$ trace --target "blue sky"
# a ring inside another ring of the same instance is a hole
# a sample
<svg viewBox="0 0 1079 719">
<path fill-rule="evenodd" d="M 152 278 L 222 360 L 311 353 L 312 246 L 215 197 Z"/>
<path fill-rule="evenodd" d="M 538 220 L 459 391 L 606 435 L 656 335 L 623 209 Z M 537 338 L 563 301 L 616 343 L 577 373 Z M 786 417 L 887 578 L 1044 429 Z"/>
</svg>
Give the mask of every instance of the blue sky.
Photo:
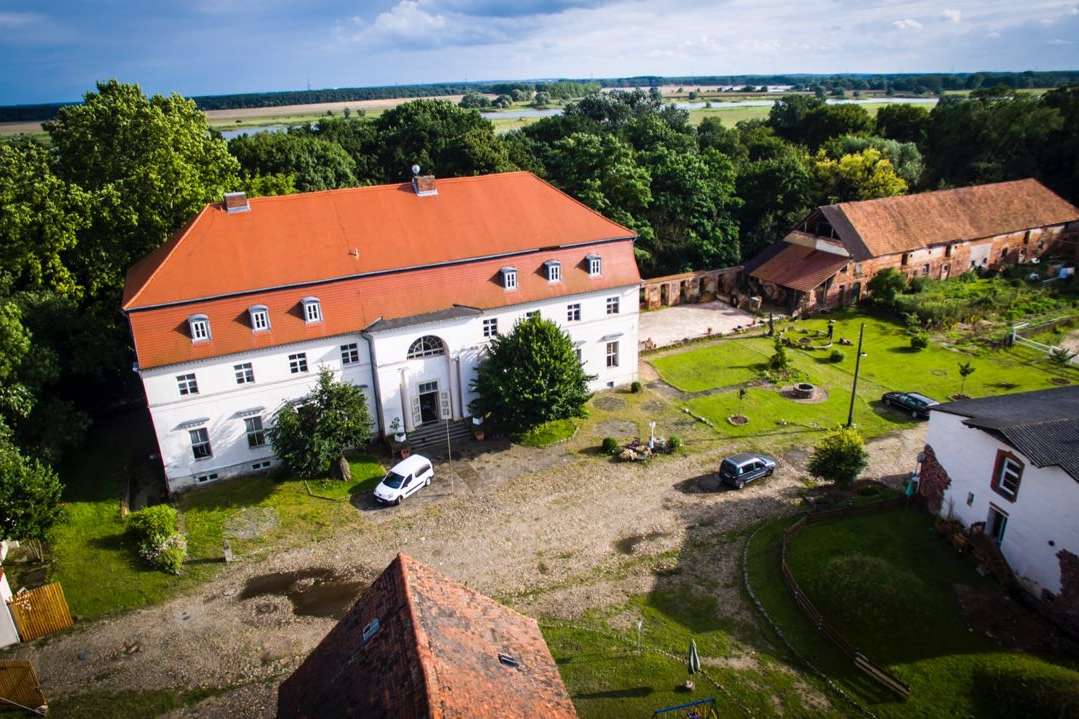
<svg viewBox="0 0 1079 719">
<path fill-rule="evenodd" d="M 97 80 L 113 78 L 140 83 L 146 91 L 203 94 L 289 89 L 468 80 L 603 76 L 807 72 L 903 72 L 1079 68 L 1079 0 L 884 2 L 867 0 L 373 0 L 369 2 L 336 0 L 49 0 L 0 0 L 0 104 L 75 100 Z"/>
</svg>

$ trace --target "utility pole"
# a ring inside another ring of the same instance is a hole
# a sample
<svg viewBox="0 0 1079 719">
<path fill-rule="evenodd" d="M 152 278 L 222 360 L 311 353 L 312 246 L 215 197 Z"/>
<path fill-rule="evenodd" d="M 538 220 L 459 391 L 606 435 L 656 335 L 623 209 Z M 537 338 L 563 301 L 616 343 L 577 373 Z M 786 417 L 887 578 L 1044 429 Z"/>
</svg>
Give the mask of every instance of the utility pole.
<svg viewBox="0 0 1079 719">
<path fill-rule="evenodd" d="M 851 428 L 853 424 L 854 407 L 855 403 L 858 379 L 860 368 L 860 362 L 862 354 L 862 348 L 864 333 L 864 322 L 860 327 L 855 369 L 852 386 L 849 410 L 846 424 L 846 428 Z"/>
</svg>

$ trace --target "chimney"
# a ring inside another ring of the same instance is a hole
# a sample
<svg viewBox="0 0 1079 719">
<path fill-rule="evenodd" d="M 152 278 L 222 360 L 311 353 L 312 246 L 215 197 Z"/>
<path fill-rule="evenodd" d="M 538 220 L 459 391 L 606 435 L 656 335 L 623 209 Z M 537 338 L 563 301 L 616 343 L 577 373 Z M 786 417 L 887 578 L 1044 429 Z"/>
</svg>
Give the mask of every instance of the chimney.
<svg viewBox="0 0 1079 719">
<path fill-rule="evenodd" d="M 224 206 L 228 214 L 247 212 L 251 209 L 245 192 L 228 192 L 224 194 Z"/>
<path fill-rule="evenodd" d="M 414 164 L 411 169 L 413 174 L 412 183 L 413 189 L 416 195 L 421 197 L 426 196 L 436 196 L 438 193 L 434 175 L 420 175 L 421 168 L 418 164 Z"/>
</svg>

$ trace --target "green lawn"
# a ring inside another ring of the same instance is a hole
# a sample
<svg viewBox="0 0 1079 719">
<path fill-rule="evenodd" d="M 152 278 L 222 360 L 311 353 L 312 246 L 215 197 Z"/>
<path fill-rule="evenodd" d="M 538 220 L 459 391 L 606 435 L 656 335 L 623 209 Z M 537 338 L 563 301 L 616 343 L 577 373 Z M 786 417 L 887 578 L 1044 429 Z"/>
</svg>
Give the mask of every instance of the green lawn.
<svg viewBox="0 0 1079 719">
<path fill-rule="evenodd" d="M 813 713 L 804 703 L 795 675 L 780 668 L 766 654 L 756 654 L 757 666 L 736 669 L 718 662 L 733 653 L 744 654 L 746 647 L 735 653 L 734 625 L 723 617 L 713 597 L 688 591 L 657 591 L 633 598 L 625 605 L 590 615 L 571 626 L 541 623 L 543 632 L 581 719 L 621 719 L 625 717 L 649 717 L 655 709 L 709 697 L 716 698 L 719 717 L 744 716 L 743 706 L 757 716 L 808 716 Z M 698 674 L 693 693 L 681 687 L 689 677 L 684 659 L 691 639 L 695 640 L 705 669 L 724 687 L 719 689 Z M 646 650 L 636 653 L 636 629 L 627 616 L 643 620 L 642 645 Z"/>
<path fill-rule="evenodd" d="M 553 420 L 536 426 L 521 435 L 517 440 L 520 444 L 531 447 L 542 448 L 547 447 L 559 442 L 565 441 L 574 436 L 578 425 L 576 420 L 570 419 Z"/>
<path fill-rule="evenodd" d="M 912 352 L 905 328 L 897 323 L 862 313 L 850 312 L 830 315 L 836 321 L 833 348 L 817 350 L 789 349 L 788 354 L 798 376 L 828 390 L 828 400 L 817 404 L 799 403 L 782 396 L 776 387 L 753 387 L 740 404 L 737 392 L 729 391 L 689 399 L 685 404 L 696 414 L 707 418 L 721 435 L 735 437 L 802 433 L 829 429 L 846 421 L 857 347 L 837 345 L 841 337 L 857 343 L 859 324 L 866 324 L 854 423 L 868 436 L 876 436 L 912 425 L 909 418 L 880 406 L 881 394 L 890 390 L 920 391 L 943 402 L 960 390 L 959 363 L 970 361 L 975 370 L 962 388 L 967 395 L 980 396 L 1053 387 L 1059 382 L 1079 382 L 1079 371 L 1055 367 L 1037 353 L 1021 347 L 995 351 L 967 343 L 960 347 L 948 344 L 946 340 L 935 336 L 927 349 Z M 728 339 L 657 358 L 651 362 L 664 381 L 686 392 L 729 388 L 761 377 L 774 343 L 767 337 Z M 827 317 L 778 325 L 796 340 L 807 336 L 815 346 L 826 344 Z M 743 413 L 751 422 L 740 427 L 729 424 L 726 417 Z M 832 349 L 839 349 L 845 356 L 838 364 L 828 360 Z"/>
<path fill-rule="evenodd" d="M 937 537 L 926 514 L 915 510 L 899 510 L 810 526 L 793 540 L 789 560 L 798 582 L 822 612 L 840 626 L 856 647 L 887 667 L 912 687 L 912 696 L 904 703 L 868 682 L 814 628 L 788 594 L 779 571 L 779 545 L 782 529 L 790 520 L 774 522 L 762 528 L 750 546 L 750 581 L 764 607 L 802 656 L 807 657 L 880 717 L 948 717 L 985 716 L 985 707 L 972 685 L 978 669 L 1000 665 L 1052 671 L 1056 666 L 1040 658 L 1003 649 L 979 631 L 969 631 L 956 598 L 956 585 L 978 588 L 992 585 Z M 860 575 L 841 574 L 842 562 L 829 564 L 852 555 L 878 563 L 889 572 L 877 587 L 867 586 Z"/>
<path fill-rule="evenodd" d="M 277 527 L 255 539 L 231 541 L 236 553 L 255 552 L 279 543 L 296 543 L 323 538 L 333 527 L 362 522 L 347 500 L 350 493 L 367 490 L 383 474 L 380 464 L 367 457 L 353 461 L 353 484 L 312 482 L 311 491 L 330 498 L 313 497 L 303 481 L 276 482 L 268 476 L 240 478 L 179 496 L 177 504 L 188 539 L 190 560 L 179 577 L 146 568 L 124 538 L 124 524 L 120 516 L 120 500 L 127 477 L 136 469 L 133 446 L 144 446 L 149 427 L 144 417 L 137 413 L 95 428 L 94 441 L 61 468 L 61 477 L 65 484 L 65 520 L 53 530 L 49 541 L 50 579 L 61 582 L 72 612 L 85 621 L 159 602 L 212 577 L 222 565 L 223 529 L 227 520 L 246 508 L 273 508 Z M 19 584 L 16 565 L 11 565 L 16 572 L 13 588 Z"/>
</svg>

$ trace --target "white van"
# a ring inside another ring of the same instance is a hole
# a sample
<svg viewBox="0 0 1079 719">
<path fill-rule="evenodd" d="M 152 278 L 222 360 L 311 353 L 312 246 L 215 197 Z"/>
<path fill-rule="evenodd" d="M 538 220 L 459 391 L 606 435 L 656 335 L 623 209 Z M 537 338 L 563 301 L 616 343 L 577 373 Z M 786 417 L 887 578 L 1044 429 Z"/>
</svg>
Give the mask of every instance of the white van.
<svg viewBox="0 0 1079 719">
<path fill-rule="evenodd" d="M 374 497 L 378 502 L 386 504 L 401 504 L 404 498 L 410 496 L 421 488 L 430 485 L 433 478 L 433 469 L 431 461 L 421 455 L 411 455 L 393 467 L 374 490 Z"/>
</svg>

